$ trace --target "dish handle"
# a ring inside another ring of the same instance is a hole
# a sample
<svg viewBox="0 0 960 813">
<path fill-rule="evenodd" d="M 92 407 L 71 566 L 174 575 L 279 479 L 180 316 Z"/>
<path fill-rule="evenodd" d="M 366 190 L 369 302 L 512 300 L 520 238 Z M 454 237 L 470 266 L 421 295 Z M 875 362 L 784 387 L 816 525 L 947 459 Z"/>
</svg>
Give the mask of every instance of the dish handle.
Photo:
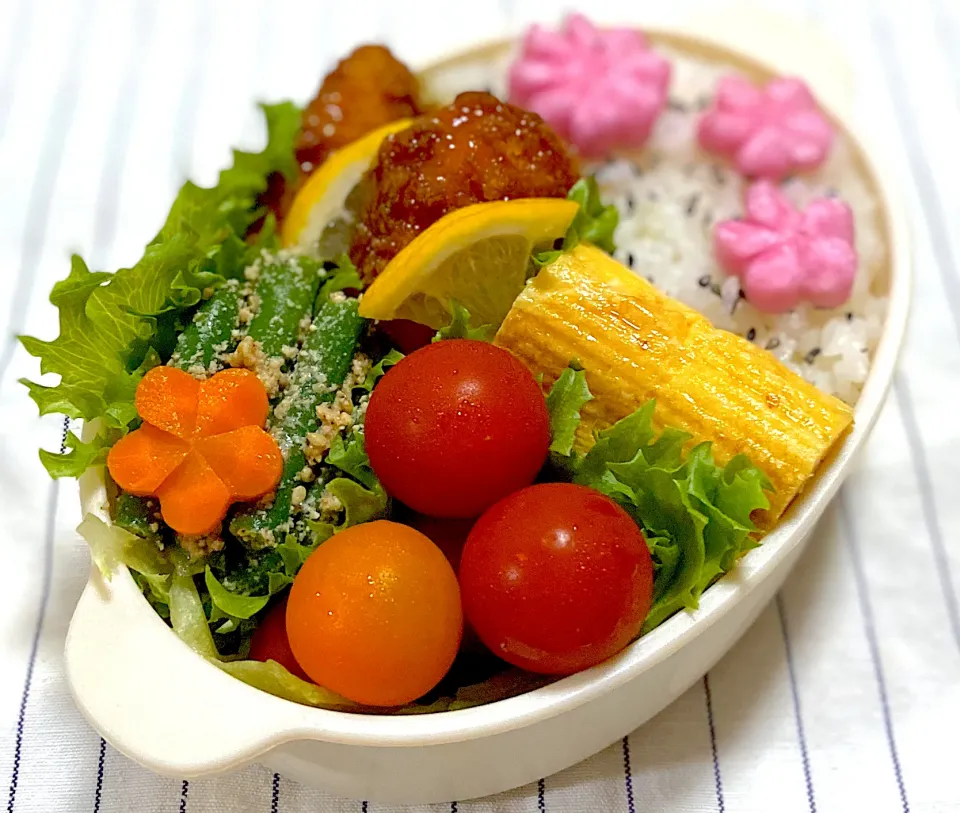
<svg viewBox="0 0 960 813">
<path fill-rule="evenodd" d="M 65 646 L 67 677 L 76 703 L 81 712 L 115 749 L 159 774 L 189 778 L 240 767 L 289 737 L 283 734 L 297 725 L 290 712 L 297 707 L 254 689 L 216 668 L 178 639 L 142 597 L 129 572 L 121 566 L 107 582 L 95 566 L 72 619 Z"/>
<path fill-rule="evenodd" d="M 108 581 L 93 564 L 90 577 L 73 615 L 67 635 L 64 654 L 68 681 L 78 708 L 107 741 L 120 752 L 158 773 L 179 777 L 209 774 L 246 764 L 280 742 L 291 739 L 289 733 L 297 728 L 296 706 L 253 688 L 231 677 L 193 651 L 174 634 L 143 597 L 127 568 L 120 565 Z M 82 509 L 106 521 L 106 490 L 101 471 L 92 468 L 79 479 Z M 84 436 L 95 431 L 95 427 L 85 427 Z"/>
<path fill-rule="evenodd" d="M 290 705 L 265 694 L 255 705 L 248 693 L 258 691 L 218 670 L 178 639 L 142 597 L 127 569 L 119 568 L 107 582 L 95 566 L 73 616 L 67 636 L 65 654 L 68 681 L 76 703 L 82 714 L 115 749 L 157 773 L 178 777 L 194 777 L 242 766 L 282 740 Z M 265 724 L 262 714 L 273 705 L 270 722 Z M 218 714 L 215 710 L 232 709 L 231 714 Z"/>
</svg>

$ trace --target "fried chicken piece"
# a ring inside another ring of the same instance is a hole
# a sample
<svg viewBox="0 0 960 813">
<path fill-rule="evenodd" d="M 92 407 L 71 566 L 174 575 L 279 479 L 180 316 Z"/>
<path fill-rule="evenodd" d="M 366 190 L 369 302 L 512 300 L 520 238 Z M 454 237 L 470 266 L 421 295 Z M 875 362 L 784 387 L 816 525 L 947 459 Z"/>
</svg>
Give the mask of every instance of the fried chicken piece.
<svg viewBox="0 0 960 813">
<path fill-rule="evenodd" d="M 459 94 L 453 104 L 419 117 L 411 127 L 388 137 L 380 147 L 376 163 L 365 179 L 373 185 L 373 192 L 361 213 L 349 255 L 368 283 L 381 272 L 386 264 L 424 229 L 449 212 L 474 203 L 530 197 L 564 197 L 580 175 L 576 159 L 569 154 L 563 142 L 538 115 L 508 104 L 485 92 L 471 92 Z"/>
<path fill-rule="evenodd" d="M 324 79 L 316 96 L 303 111 L 300 132 L 294 147 L 301 175 L 291 184 L 278 172 L 270 176 L 267 189 L 260 198 L 260 204 L 267 207 L 280 220 L 289 208 L 296 193 L 306 178 L 334 151 L 384 125 L 401 118 L 413 117 L 421 113 L 418 82 L 410 70 L 385 47 L 377 45 L 365 45 L 359 47 L 339 63 Z"/>
<path fill-rule="evenodd" d="M 326 76 L 317 95 L 303 112 L 302 127 L 296 143 L 296 155 L 303 172 L 308 174 L 323 162 L 329 153 L 346 145 L 373 130 L 397 119 L 416 116 L 421 112 L 417 79 L 405 65 L 396 59 L 387 48 L 377 45 L 363 45 L 340 62 L 332 72 Z"/>
</svg>

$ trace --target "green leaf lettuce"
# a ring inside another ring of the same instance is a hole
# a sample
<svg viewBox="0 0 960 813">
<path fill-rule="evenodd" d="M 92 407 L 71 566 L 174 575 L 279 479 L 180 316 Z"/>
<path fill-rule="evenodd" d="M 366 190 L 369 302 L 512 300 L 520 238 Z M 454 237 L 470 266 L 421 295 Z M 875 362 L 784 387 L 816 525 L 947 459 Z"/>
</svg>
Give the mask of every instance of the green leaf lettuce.
<svg viewBox="0 0 960 813">
<path fill-rule="evenodd" d="M 23 380 L 42 415 L 52 412 L 86 420 L 101 418 L 108 427 L 124 430 L 136 416 L 133 401 L 136 386 L 146 369 L 160 359 L 149 352 L 175 326 L 176 318 L 198 304 L 207 289 L 222 282 L 225 274 L 240 274 L 243 238 L 249 226 L 264 214 L 257 203 L 271 173 L 281 172 L 291 177 L 296 170 L 292 144 L 299 125 L 299 110 L 291 103 L 263 106 L 268 132 L 267 145 L 258 153 L 234 151 L 233 167 L 221 172 L 217 185 L 206 189 L 189 182 L 182 187 L 161 230 L 146 248 L 143 256 L 134 266 L 111 273 L 90 271 L 82 259 L 74 255 L 69 276 L 55 285 L 49 298 L 59 311 L 60 336 L 48 342 L 28 335 L 19 337 L 26 351 L 40 359 L 40 373 L 60 375 L 60 383 L 53 387 Z M 43 462 L 55 476 L 62 476 L 79 462 L 80 449 L 73 446 L 73 462 L 46 455 Z"/>
<path fill-rule="evenodd" d="M 570 251 L 582 242 L 593 244 L 610 254 L 614 253 L 615 247 L 613 236 L 619 221 L 619 213 L 614 205 L 604 205 L 601 199 L 598 185 L 595 179 L 591 176 L 579 179 L 568 192 L 567 199 L 575 201 L 581 205 L 565 235 L 560 248 L 538 253 L 532 259 L 536 266 L 541 267 L 554 261 L 562 254 Z"/>
<path fill-rule="evenodd" d="M 551 450 L 555 465 L 575 482 L 605 493 L 625 508 L 643 529 L 655 566 L 654 601 L 643 628 L 646 632 L 680 609 L 697 607 L 700 594 L 720 575 L 732 568 L 740 555 L 758 544 L 750 513 L 770 506 L 765 492 L 773 489 L 766 476 L 741 454 L 720 467 L 713 459 L 710 443 L 701 443 L 688 450 L 691 435 L 668 426 L 658 433 L 654 427 L 655 401 L 650 401 L 606 430 L 598 432 L 594 444 L 584 456 L 571 450 L 582 407 L 591 397 L 583 372 L 573 363 L 557 380 L 547 397 L 553 435 Z"/>
</svg>

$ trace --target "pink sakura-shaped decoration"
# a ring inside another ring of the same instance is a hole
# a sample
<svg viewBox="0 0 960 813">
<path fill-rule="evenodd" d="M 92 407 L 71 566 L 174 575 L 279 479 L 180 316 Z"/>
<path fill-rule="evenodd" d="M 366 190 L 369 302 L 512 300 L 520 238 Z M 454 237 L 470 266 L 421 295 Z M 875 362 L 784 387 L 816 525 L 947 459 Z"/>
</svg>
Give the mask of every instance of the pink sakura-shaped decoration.
<svg viewBox="0 0 960 813">
<path fill-rule="evenodd" d="M 802 300 L 822 308 L 837 308 L 850 298 L 858 261 L 854 241 L 854 224 L 851 210 L 845 203 L 833 198 L 816 198 L 802 211 L 798 210 L 772 182 L 759 181 L 749 187 L 746 194 L 746 213 L 744 219 L 719 222 L 714 231 L 714 246 L 717 259 L 727 272 L 740 278 L 745 298 L 759 310 L 769 313 L 781 313 L 794 309 Z"/>
<path fill-rule="evenodd" d="M 519 55 L 509 69 L 509 94 L 511 102 L 538 113 L 567 141 L 587 157 L 600 157 L 619 147 L 638 147 L 644 144 L 666 103 L 670 74 L 670 64 L 651 50 L 644 36 L 636 30 L 619 28 L 600 30 L 581 14 L 571 14 L 560 31 L 549 31 L 535 24 L 527 31 Z"/>
<path fill-rule="evenodd" d="M 834 139 L 834 128 L 820 110 L 809 88 L 802 80 L 794 78 L 774 79 L 761 88 L 738 76 L 727 76 L 720 80 L 713 104 L 702 116 L 698 125 L 698 140 L 703 149 L 729 158 L 744 176 L 774 180 L 780 180 L 793 172 L 811 170 L 821 165 L 828 155 Z"/>
</svg>

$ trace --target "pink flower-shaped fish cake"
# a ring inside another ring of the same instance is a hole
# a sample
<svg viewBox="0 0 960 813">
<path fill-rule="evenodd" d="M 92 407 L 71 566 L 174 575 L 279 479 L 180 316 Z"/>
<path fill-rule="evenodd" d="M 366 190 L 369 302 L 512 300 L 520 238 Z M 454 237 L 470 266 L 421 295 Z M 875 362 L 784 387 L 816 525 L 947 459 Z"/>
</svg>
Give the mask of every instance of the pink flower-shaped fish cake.
<svg viewBox="0 0 960 813">
<path fill-rule="evenodd" d="M 566 140 L 587 157 L 601 157 L 617 147 L 640 147 L 645 143 L 665 105 L 670 78 L 670 64 L 651 50 L 644 36 L 634 29 L 598 29 L 581 14 L 569 15 L 561 31 L 550 31 L 535 25 L 528 30 L 519 55 L 509 70 L 509 96 L 511 102 L 538 113 Z"/>
<path fill-rule="evenodd" d="M 772 313 L 787 312 L 804 300 L 820 308 L 838 307 L 849 299 L 858 263 L 854 240 L 854 224 L 851 210 L 844 202 L 831 198 L 817 198 L 799 212 L 772 182 L 760 181 L 750 186 L 746 194 L 746 213 L 744 219 L 723 221 L 717 224 L 714 231 L 714 246 L 718 262 L 727 272 L 740 278 L 746 299 L 761 311 Z"/>
<path fill-rule="evenodd" d="M 794 172 L 816 169 L 825 161 L 834 140 L 834 128 L 821 111 L 808 87 L 802 80 L 794 78 L 774 79 L 761 89 L 741 77 L 729 76 L 720 80 L 713 104 L 702 116 L 698 124 L 698 141 L 704 149 L 730 159 L 741 173 L 750 177 L 779 180 Z"/>
</svg>

